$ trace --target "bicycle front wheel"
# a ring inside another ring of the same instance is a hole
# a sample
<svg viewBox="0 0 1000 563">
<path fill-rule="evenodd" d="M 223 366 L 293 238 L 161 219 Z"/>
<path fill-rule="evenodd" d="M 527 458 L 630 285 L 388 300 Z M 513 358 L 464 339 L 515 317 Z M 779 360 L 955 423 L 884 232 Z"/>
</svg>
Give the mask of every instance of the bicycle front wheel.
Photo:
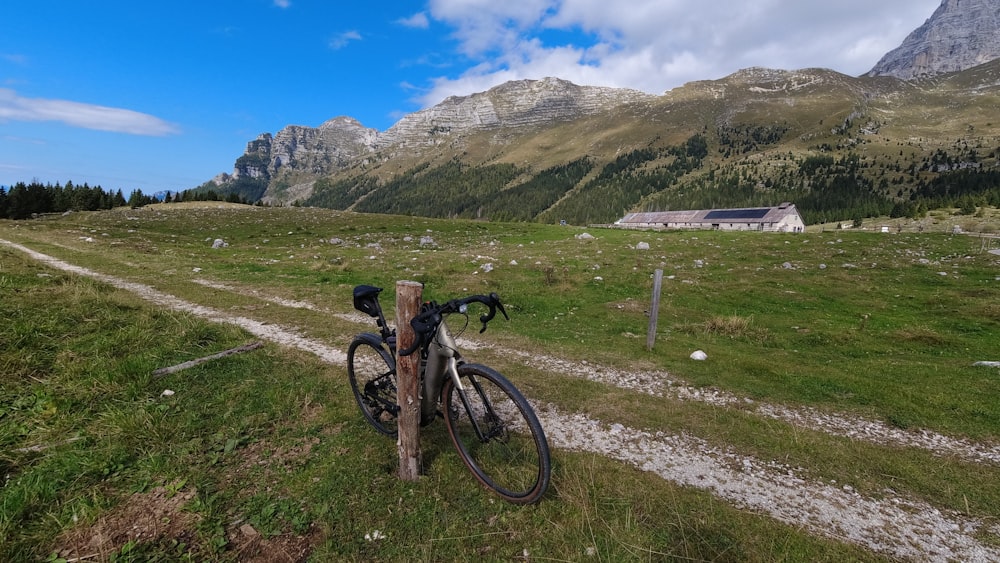
<svg viewBox="0 0 1000 563">
<path fill-rule="evenodd" d="M 395 362 L 383 346 L 377 346 L 369 339 L 357 337 L 350 345 L 348 351 L 348 371 L 351 387 L 360 409 L 368 422 L 380 432 L 391 437 L 397 436 L 397 427 L 398 412 Z"/>
<path fill-rule="evenodd" d="M 442 390 L 443 409 L 450 436 L 464 463 L 482 484 L 510 502 L 524 504 L 538 502 L 547 489 L 551 472 L 550 452 L 543 430 L 531 406 L 523 396 L 507 379 L 491 368 L 474 364 L 464 364 L 458 368 L 462 389 L 458 388 L 451 379 L 446 380 Z"/>
</svg>

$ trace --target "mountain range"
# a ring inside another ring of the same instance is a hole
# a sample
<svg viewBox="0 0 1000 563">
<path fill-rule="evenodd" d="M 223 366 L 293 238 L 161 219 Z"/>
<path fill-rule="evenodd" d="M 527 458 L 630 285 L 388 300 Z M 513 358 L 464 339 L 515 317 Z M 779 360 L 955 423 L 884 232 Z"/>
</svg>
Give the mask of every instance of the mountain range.
<svg viewBox="0 0 1000 563">
<path fill-rule="evenodd" d="M 407 115 L 383 133 L 347 117 L 336 117 L 315 128 L 292 125 L 252 140 L 230 174 L 220 175 L 198 188 L 268 203 L 311 205 L 367 212 L 579 223 L 610 222 L 630 211 L 768 205 L 794 200 L 808 223 L 890 213 L 916 215 L 936 206 L 1000 205 L 1000 136 L 995 123 L 1000 91 L 1000 3 L 996 0 L 944 0 L 932 16 L 866 74 L 857 78 L 826 69 L 783 70 L 748 68 L 721 79 L 693 82 L 656 96 L 633 90 L 576 85 L 557 78 L 511 81 L 481 93 L 447 99 L 436 106 Z"/>
</svg>

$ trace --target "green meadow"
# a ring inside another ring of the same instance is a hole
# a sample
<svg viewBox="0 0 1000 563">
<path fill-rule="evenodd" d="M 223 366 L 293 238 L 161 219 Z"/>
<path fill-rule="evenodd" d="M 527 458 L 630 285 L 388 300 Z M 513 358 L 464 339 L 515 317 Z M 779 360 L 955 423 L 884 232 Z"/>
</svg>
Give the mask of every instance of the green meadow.
<svg viewBox="0 0 1000 563">
<path fill-rule="evenodd" d="M 883 445 L 760 416 L 751 408 L 686 401 L 578 377 L 503 354 L 506 349 L 601 369 L 668 375 L 674 383 L 763 403 L 875 421 L 905 432 L 927 431 L 994 447 L 1000 442 L 1000 370 L 974 363 L 1000 360 L 1000 262 L 1000 240 L 940 232 L 813 229 L 805 233 L 655 232 L 359 214 L 318 209 L 176 204 L 0 222 L 0 238 L 80 267 L 133 282 L 225 314 L 285 328 L 344 352 L 354 334 L 376 328 L 352 315 L 351 290 L 358 283 L 384 286 L 382 305 L 391 314 L 396 280 L 422 281 L 426 300 L 497 291 L 511 316 L 480 335 L 474 316 L 463 336 L 482 345 L 467 355 L 502 371 L 533 401 L 627 427 L 694 436 L 715 447 L 796 468 L 798 476 L 878 499 L 897 496 L 981 522 L 976 541 L 1000 549 L 1000 463 L 975 462 L 914 447 Z M 762 561 L 881 561 L 892 557 L 779 520 L 594 453 L 553 449 L 553 484 L 542 503 L 527 508 L 506 504 L 478 486 L 453 451 L 442 423 L 422 432 L 424 475 L 416 484 L 396 479 L 396 445 L 369 428 L 354 404 L 344 366 L 274 343 L 162 377 L 152 371 L 249 343 L 257 338 L 239 327 L 166 308 L 99 280 L 53 268 L 10 246 L 0 244 L 0 560 L 233 561 L 309 557 L 313 560 Z M 664 274 L 654 347 L 646 347 L 655 270 Z M 136 539 L 127 533 L 143 504 L 161 506 L 151 531 Z M 707 361 L 690 360 L 693 351 L 704 350 Z"/>
</svg>

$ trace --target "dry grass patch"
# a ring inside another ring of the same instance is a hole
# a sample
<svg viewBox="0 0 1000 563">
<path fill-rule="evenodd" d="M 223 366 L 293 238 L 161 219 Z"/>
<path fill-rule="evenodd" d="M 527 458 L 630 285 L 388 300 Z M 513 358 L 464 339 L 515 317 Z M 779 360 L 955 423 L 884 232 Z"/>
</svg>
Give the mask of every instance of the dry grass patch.
<svg viewBox="0 0 1000 563">
<path fill-rule="evenodd" d="M 909 327 L 892 332 L 892 338 L 897 341 L 907 342 L 924 346 L 933 347 L 938 347 L 948 344 L 948 340 L 937 332 L 927 327 Z"/>
<path fill-rule="evenodd" d="M 700 327 L 702 332 L 707 334 L 726 337 L 734 339 L 747 339 L 760 342 L 767 339 L 769 333 L 766 329 L 754 326 L 753 317 L 735 316 L 714 316 L 705 321 Z"/>
</svg>

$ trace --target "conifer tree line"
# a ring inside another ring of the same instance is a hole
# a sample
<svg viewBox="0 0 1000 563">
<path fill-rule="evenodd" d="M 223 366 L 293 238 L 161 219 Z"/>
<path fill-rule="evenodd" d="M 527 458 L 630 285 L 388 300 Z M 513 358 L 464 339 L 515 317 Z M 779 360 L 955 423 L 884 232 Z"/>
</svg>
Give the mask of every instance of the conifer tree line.
<svg viewBox="0 0 1000 563">
<path fill-rule="evenodd" d="M 24 220 L 39 215 L 72 211 L 90 211 L 105 210 L 126 206 L 136 208 L 159 202 L 156 197 L 145 195 L 139 190 L 133 190 L 127 200 L 120 189 L 116 191 L 106 191 L 99 186 L 75 185 L 71 180 L 64 185 L 43 184 L 34 180 L 30 183 L 20 182 L 10 187 L 0 186 L 0 219 Z M 234 203 L 250 203 L 238 194 L 230 194 L 224 197 L 213 191 L 202 191 L 186 190 L 168 195 L 164 202 L 199 201 L 226 201 Z"/>
<path fill-rule="evenodd" d="M 260 200 L 252 201 L 248 200 L 244 195 L 232 192 L 224 195 L 212 190 L 207 190 L 200 188 L 171 193 L 162 201 L 165 203 L 178 203 L 188 201 L 224 201 L 229 203 L 233 203 L 249 205 L 253 204 L 260 205 Z"/>
<path fill-rule="evenodd" d="M 145 205 L 138 199 L 147 197 L 137 190 L 132 195 L 129 200 L 125 199 L 121 190 L 113 192 L 104 190 L 99 186 L 90 187 L 87 183 L 76 185 L 70 181 L 63 185 L 42 184 L 35 181 L 30 183 L 20 182 L 8 188 L 0 186 L 0 218 L 20 220 L 29 218 L 35 215 L 51 213 L 63 213 L 69 211 L 94 211 L 128 205 L 132 202 Z"/>
</svg>

